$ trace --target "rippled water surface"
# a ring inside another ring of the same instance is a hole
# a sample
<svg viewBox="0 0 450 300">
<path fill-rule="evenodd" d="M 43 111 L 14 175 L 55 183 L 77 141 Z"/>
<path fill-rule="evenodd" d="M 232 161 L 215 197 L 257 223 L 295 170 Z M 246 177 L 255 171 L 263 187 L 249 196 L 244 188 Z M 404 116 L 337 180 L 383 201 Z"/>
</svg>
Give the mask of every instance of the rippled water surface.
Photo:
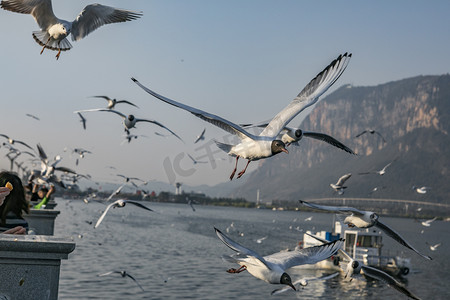
<svg viewBox="0 0 450 300">
<path fill-rule="evenodd" d="M 346 283 L 341 275 L 325 282 L 314 281 L 299 292 L 290 291 L 276 296 L 270 296 L 271 291 L 282 286 L 269 284 L 255 278 L 246 272 L 231 274 L 224 272 L 229 268 L 238 266 L 222 261 L 221 255 L 234 253 L 215 236 L 214 226 L 224 231 L 230 226 L 229 236 L 244 245 L 264 255 L 286 249 L 293 249 L 303 235 L 295 227 L 305 230 L 330 230 L 333 215 L 318 213 L 248 209 L 227 207 L 197 206 L 195 212 L 187 205 L 143 202 L 157 213 L 150 213 L 131 205 L 110 211 L 103 222 L 97 229 L 92 228 L 105 206 L 95 202 L 69 201 L 57 198 L 57 210 L 62 211 L 56 220 L 55 236 L 70 237 L 76 242 L 76 248 L 61 265 L 59 299 L 276 299 L 406 299 L 406 297 L 379 281 L 368 281 L 362 277 Z M 432 256 L 434 261 L 427 261 L 409 250 L 398 245 L 388 237 L 384 237 L 384 250 L 390 249 L 391 254 L 398 253 L 411 258 L 413 271 L 408 275 L 406 284 L 410 290 L 422 299 L 450 299 L 450 222 L 435 221 L 428 229 L 412 219 L 386 218 L 385 223 L 393 227 L 421 251 Z M 130 278 L 122 278 L 119 274 L 101 277 L 97 274 L 125 270 L 139 281 L 145 291 L 141 290 Z M 315 270 L 289 271 L 294 280 L 304 276 L 319 276 L 327 271 Z M 436 252 L 430 251 L 425 242 L 432 244 L 443 242 Z M 262 243 L 258 244 L 256 239 L 268 236 Z M 309 216 L 313 217 L 311 221 L 304 221 Z"/>
</svg>

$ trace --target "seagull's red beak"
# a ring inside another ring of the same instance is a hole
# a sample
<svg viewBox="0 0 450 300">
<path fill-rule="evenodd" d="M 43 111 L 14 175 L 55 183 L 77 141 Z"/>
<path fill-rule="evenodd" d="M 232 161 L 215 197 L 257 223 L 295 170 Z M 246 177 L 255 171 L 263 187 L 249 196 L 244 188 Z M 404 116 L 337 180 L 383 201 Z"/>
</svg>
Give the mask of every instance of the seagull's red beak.
<svg viewBox="0 0 450 300">
<path fill-rule="evenodd" d="M 288 150 L 284 148 L 282 148 L 281 151 L 286 153 L 289 154 Z"/>
</svg>

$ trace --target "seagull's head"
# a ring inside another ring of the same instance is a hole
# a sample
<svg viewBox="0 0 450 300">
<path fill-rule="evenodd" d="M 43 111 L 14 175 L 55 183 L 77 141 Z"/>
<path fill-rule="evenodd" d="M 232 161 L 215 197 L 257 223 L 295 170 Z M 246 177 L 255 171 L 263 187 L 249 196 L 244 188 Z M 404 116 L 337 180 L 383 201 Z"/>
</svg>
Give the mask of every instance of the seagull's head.
<svg viewBox="0 0 450 300">
<path fill-rule="evenodd" d="M 294 133 L 296 138 L 299 140 L 301 139 L 303 135 L 303 131 L 300 129 L 296 129 Z"/>
<path fill-rule="evenodd" d="M 282 152 L 289 153 L 288 150 L 287 150 L 284 142 L 280 140 L 273 140 L 271 144 L 271 149 L 272 155 L 274 155 Z"/>
<path fill-rule="evenodd" d="M 133 121 L 135 119 L 134 115 L 130 114 L 130 116 L 129 114 L 127 118 L 129 121 Z"/>
<path fill-rule="evenodd" d="M 374 213 L 371 213 L 370 216 L 370 220 L 373 221 L 377 221 L 379 217 L 378 214 Z"/>
<path fill-rule="evenodd" d="M 296 289 L 294 285 L 293 286 L 291 278 L 287 273 L 283 273 L 280 279 L 280 283 L 283 284 L 288 285 L 294 289 L 296 292 Z"/>
</svg>

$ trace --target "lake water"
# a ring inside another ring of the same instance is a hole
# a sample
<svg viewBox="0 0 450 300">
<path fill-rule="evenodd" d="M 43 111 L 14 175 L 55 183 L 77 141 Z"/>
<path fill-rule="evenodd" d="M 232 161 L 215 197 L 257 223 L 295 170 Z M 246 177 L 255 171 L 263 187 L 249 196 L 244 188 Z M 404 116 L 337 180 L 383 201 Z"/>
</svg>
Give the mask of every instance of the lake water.
<svg viewBox="0 0 450 300">
<path fill-rule="evenodd" d="M 147 212 L 132 205 L 119 209 L 112 209 L 97 229 L 92 228 L 105 206 L 96 202 L 71 201 L 56 199 L 60 213 L 56 220 L 55 235 L 61 237 L 72 237 L 76 243 L 76 248 L 67 260 L 62 261 L 60 275 L 59 299 L 278 299 L 408 299 L 382 282 L 368 281 L 362 276 L 350 282 L 343 281 L 342 275 L 327 281 L 314 281 L 298 292 L 291 291 L 275 296 L 270 296 L 271 291 L 282 286 L 268 284 L 244 272 L 237 274 L 228 274 L 226 269 L 238 266 L 222 261 L 221 255 L 234 253 L 215 236 L 214 226 L 223 231 L 233 223 L 233 227 L 228 236 L 263 255 L 294 248 L 303 235 L 294 228 L 317 231 L 331 229 L 332 215 L 319 213 L 236 208 L 230 207 L 196 206 L 195 213 L 188 205 L 142 202 L 158 213 Z M 411 258 L 412 270 L 407 277 L 406 286 L 421 299 L 450 299 L 450 222 L 435 221 L 427 228 L 412 219 L 406 219 L 382 217 L 385 223 L 393 227 L 419 250 L 433 257 L 433 261 L 427 261 L 387 237 L 383 239 L 385 255 L 388 248 L 392 254 L 398 253 Z M 125 270 L 139 281 L 145 291 L 141 290 L 130 278 L 122 278 L 119 274 L 101 277 L 97 274 Z M 327 271 L 305 270 L 289 272 L 294 280 L 304 276 L 319 276 Z M 431 251 L 424 242 L 432 244 L 443 243 L 436 251 Z M 256 239 L 268 236 L 262 243 L 258 244 Z M 303 221 L 311 215 L 312 221 Z"/>
</svg>

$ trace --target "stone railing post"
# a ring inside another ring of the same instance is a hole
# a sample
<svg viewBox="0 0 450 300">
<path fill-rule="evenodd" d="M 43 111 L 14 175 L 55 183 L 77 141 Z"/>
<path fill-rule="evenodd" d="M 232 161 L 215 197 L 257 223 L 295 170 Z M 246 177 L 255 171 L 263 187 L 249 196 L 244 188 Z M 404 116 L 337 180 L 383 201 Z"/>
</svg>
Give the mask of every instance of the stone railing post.
<svg viewBox="0 0 450 300">
<path fill-rule="evenodd" d="M 51 209 L 30 209 L 30 213 L 23 216 L 26 221 L 27 221 L 29 225 L 29 229 L 33 231 L 34 234 L 39 235 L 54 235 L 54 226 L 55 220 L 60 211 L 55 210 Z"/>
<path fill-rule="evenodd" d="M 16 235 L 0 234 L 0 299 L 15 300 L 49 300 L 58 299 L 59 278 L 61 259 L 67 259 L 69 254 L 75 249 L 75 243 L 67 239 L 57 238 L 50 236 L 27 235 L 21 236 Z"/>
</svg>

